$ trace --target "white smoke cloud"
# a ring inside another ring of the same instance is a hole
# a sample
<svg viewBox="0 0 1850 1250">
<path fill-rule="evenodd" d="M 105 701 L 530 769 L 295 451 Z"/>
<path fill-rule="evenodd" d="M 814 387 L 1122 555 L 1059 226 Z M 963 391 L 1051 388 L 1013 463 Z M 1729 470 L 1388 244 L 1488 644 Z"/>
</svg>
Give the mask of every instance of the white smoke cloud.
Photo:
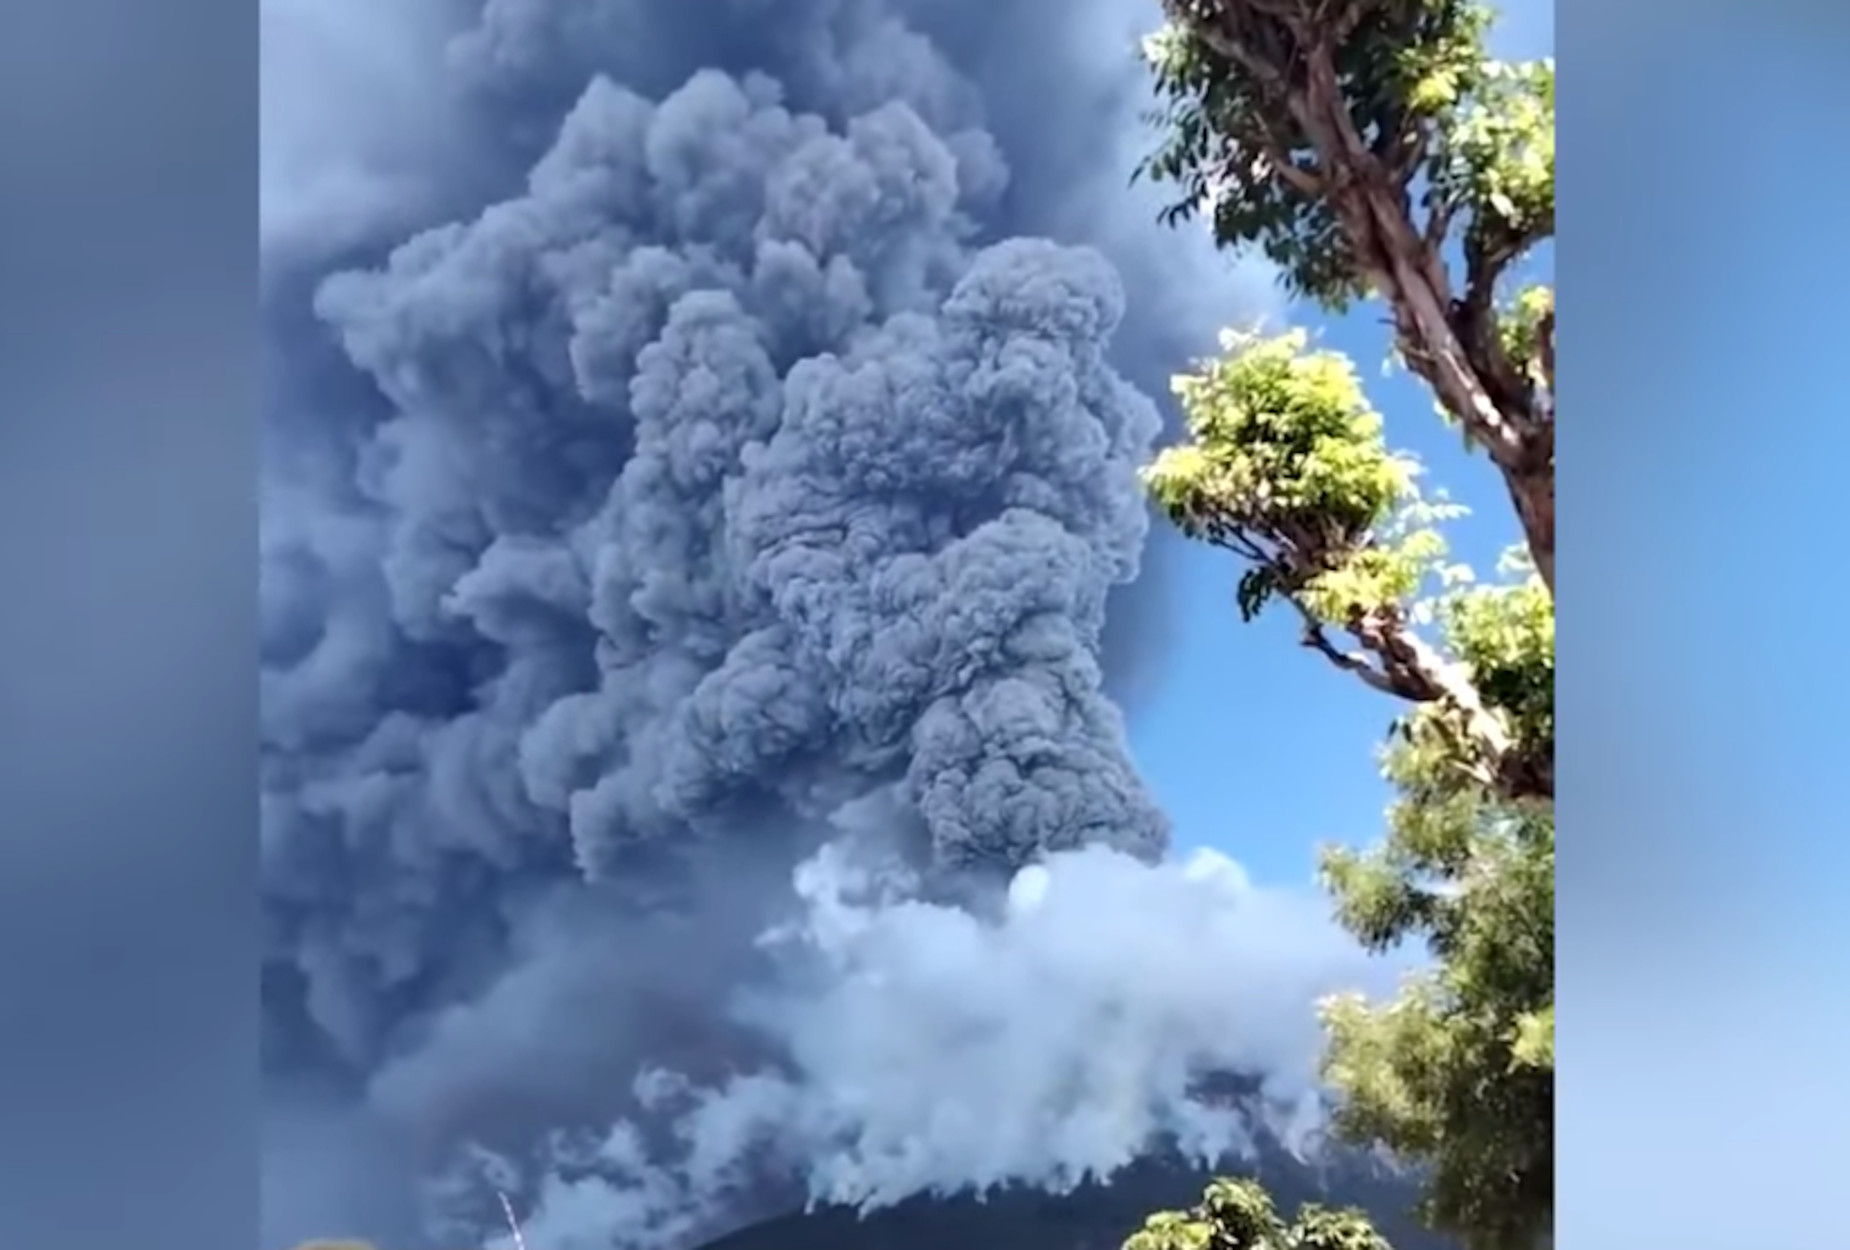
<svg viewBox="0 0 1850 1250">
<path fill-rule="evenodd" d="M 645 1104 L 675 1108 L 673 1157 L 648 1153 L 634 1124 L 556 1144 L 522 1230 L 531 1250 L 645 1249 L 676 1244 L 717 1217 L 767 1159 L 794 1166 L 813 1201 L 877 1209 L 914 1196 L 1025 1185 L 1057 1192 L 1109 1177 L 1165 1144 L 1206 1165 L 1252 1155 L 1256 1129 L 1300 1154 L 1316 1149 L 1322 1106 L 1314 1068 L 1319 1043 L 1314 1001 L 1334 989 L 1383 985 L 1392 968 L 1366 956 L 1332 921 L 1319 894 L 1254 886 L 1237 863 L 1212 850 L 1154 867 L 1101 847 L 1060 854 L 1016 874 L 995 916 L 918 900 L 910 874 L 836 842 L 802 865 L 793 880 L 801 915 L 761 939 L 784 960 L 785 978 L 737 1004 L 745 1021 L 774 1042 L 785 1063 L 705 1086 L 654 1070 L 637 1083 Z M 1204 1080 L 1238 1072 L 1264 1075 L 1257 1100 L 1220 1097 Z"/>
</svg>

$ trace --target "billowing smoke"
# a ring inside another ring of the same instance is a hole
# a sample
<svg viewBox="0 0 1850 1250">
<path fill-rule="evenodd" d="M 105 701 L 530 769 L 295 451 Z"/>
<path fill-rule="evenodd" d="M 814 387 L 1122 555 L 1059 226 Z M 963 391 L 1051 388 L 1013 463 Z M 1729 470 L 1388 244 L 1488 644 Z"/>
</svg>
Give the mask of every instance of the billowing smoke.
<svg viewBox="0 0 1850 1250">
<path fill-rule="evenodd" d="M 720 1222 L 754 1177 L 751 1164 L 774 1159 L 802 1175 L 809 1200 L 874 1208 L 916 1195 L 1028 1185 L 1059 1191 L 1117 1174 L 1162 1140 L 1205 1164 L 1253 1152 L 1256 1126 L 1298 1153 L 1315 1147 L 1321 1112 L 1312 1070 L 1317 1030 L 1304 1008 L 1307 988 L 1333 989 L 1356 970 L 1354 952 L 1308 897 L 1256 891 L 1234 863 L 1211 851 L 1156 869 L 1102 848 L 1058 854 L 1016 876 L 995 918 L 919 901 L 908 873 L 870 866 L 833 846 L 802 866 L 795 883 L 805 909 L 799 921 L 766 934 L 765 943 L 808 978 L 809 992 L 743 998 L 740 1018 L 777 1044 L 783 1068 L 745 1073 L 703 1088 L 661 1071 L 642 1072 L 635 1088 L 647 1106 L 671 1113 L 673 1149 L 652 1157 L 634 1123 L 596 1134 L 560 1135 L 550 1143 L 525 1239 L 560 1249 L 671 1246 Z M 1204 1075 L 1261 1073 L 1258 1104 L 1204 1097 Z M 504 1186 L 522 1183 L 521 1169 L 493 1156 L 475 1159 L 478 1174 Z"/>
<path fill-rule="evenodd" d="M 331 113 L 278 113 L 265 212 L 273 366 L 264 469 L 263 838 L 267 1087 L 272 1097 L 265 1244 L 352 1231 L 413 1244 L 412 1177 L 493 1175 L 434 1204 L 469 1216 L 495 1185 L 516 1193 L 542 1246 L 679 1245 L 782 1194 L 855 1203 L 1012 1182 L 1059 1186 L 1111 1172 L 1162 1140 L 1209 1157 L 1241 1148 L 1253 1114 L 1202 1094 L 1202 1078 L 1227 1070 L 1264 1075 L 1286 1131 L 1309 1104 L 1310 996 L 1352 976 L 1352 954 L 1313 912 L 1247 887 L 1230 867 L 1163 865 L 1167 826 L 1137 777 L 1107 680 L 1132 650 L 1111 644 L 1106 618 L 1133 617 L 1147 521 L 1134 476 L 1161 424 L 1117 335 L 1136 296 L 1049 186 L 1011 182 L 1010 105 L 990 129 L 985 67 L 955 72 L 943 48 L 1070 10 L 1027 4 L 909 6 L 877 0 L 530 0 L 313 9 L 289 8 L 382 59 L 328 83 Z M 1116 108 L 1115 82 L 1089 96 L 1042 65 L 1050 113 Z M 379 111 L 366 143 L 341 146 L 340 108 Z M 1133 345 L 1184 336 L 1161 301 Z M 1069 241 L 1011 238 L 1002 228 L 1039 219 Z"/>
</svg>

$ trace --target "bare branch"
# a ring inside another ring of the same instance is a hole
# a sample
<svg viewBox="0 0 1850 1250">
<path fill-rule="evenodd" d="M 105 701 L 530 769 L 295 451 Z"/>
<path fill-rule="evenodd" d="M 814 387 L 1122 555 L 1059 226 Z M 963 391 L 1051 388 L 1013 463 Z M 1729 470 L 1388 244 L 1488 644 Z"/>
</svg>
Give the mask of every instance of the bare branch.
<svg viewBox="0 0 1850 1250">
<path fill-rule="evenodd" d="M 1422 236 L 1423 244 L 1436 251 L 1442 249 L 1456 214 L 1456 203 L 1442 197 L 1436 199 L 1432 204 Z"/>
<path fill-rule="evenodd" d="M 1295 594 L 1286 596 L 1305 624 L 1301 643 L 1375 690 L 1417 704 L 1439 705 L 1452 712 L 1450 731 L 1460 736 L 1464 766 L 1477 780 L 1512 800 L 1554 796 L 1553 757 L 1537 757 L 1521 750 L 1499 715 L 1484 704 L 1466 667 L 1446 657 L 1411 630 L 1401 610 L 1390 606 L 1368 611 L 1357 610 L 1346 631 L 1359 642 L 1361 650 L 1343 650 L 1330 640 L 1326 627 Z"/>
<path fill-rule="evenodd" d="M 1509 232 L 1488 239 L 1476 228 L 1466 236 L 1466 287 L 1464 297 L 1456 304 L 1454 320 L 1459 338 L 1473 367 L 1520 435 L 1527 438 L 1537 420 L 1535 387 L 1506 355 L 1496 330 L 1495 296 L 1502 277 L 1531 241 Z"/>
<path fill-rule="evenodd" d="M 1279 562 L 1275 556 L 1267 551 L 1245 532 L 1230 526 L 1220 526 L 1205 535 L 1211 544 L 1233 552 L 1256 565 L 1276 568 Z"/>
<path fill-rule="evenodd" d="M 1325 194 L 1326 184 L 1320 169 L 1301 166 L 1290 151 L 1290 144 L 1261 121 L 1234 131 L 1237 142 L 1248 150 L 1244 155 L 1249 159 L 1255 154 L 1264 159 L 1267 170 L 1273 172 L 1288 185 L 1308 198 L 1318 198 Z M 1238 163 L 1236 158 L 1231 157 L 1222 163 L 1222 176 L 1237 179 L 1251 176 L 1250 170 L 1243 168 L 1234 173 L 1230 168 Z"/>
<path fill-rule="evenodd" d="M 1292 598 L 1293 605 L 1303 615 L 1305 622 L 1301 645 L 1316 651 L 1341 670 L 1353 673 L 1368 686 L 1384 694 L 1400 695 L 1389 677 L 1372 663 L 1365 653 L 1338 649 L 1329 639 L 1322 624 L 1299 603 Z"/>
</svg>

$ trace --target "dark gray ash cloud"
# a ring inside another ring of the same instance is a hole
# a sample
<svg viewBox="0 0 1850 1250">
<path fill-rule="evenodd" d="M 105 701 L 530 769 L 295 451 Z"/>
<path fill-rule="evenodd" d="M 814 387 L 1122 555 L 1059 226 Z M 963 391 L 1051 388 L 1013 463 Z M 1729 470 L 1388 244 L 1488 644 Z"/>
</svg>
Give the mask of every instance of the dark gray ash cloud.
<svg viewBox="0 0 1850 1250">
<path fill-rule="evenodd" d="M 938 894 L 1088 846 L 1156 862 L 1168 831 L 1131 765 L 1110 683 L 1136 649 L 1113 644 L 1111 622 L 1150 620 L 1138 577 L 1148 525 L 1134 476 L 1161 424 L 1144 390 L 1171 364 L 1155 349 L 1207 334 L 1163 299 L 1155 244 L 1124 248 L 1130 214 L 1060 142 L 1035 147 L 1035 126 L 1071 142 L 1070 117 L 1115 118 L 1122 153 L 1124 73 L 1058 62 L 1084 43 L 1051 36 L 1029 72 L 1046 113 L 1007 93 L 997 62 L 947 56 L 1054 11 L 1017 0 L 983 6 L 846 0 L 521 0 L 364 7 L 331 1 L 286 12 L 328 35 L 354 99 L 276 111 L 265 213 L 272 378 L 264 466 L 263 877 L 267 1078 L 279 1108 L 272 1241 L 349 1231 L 403 1234 L 412 1216 L 375 1191 L 305 1200 L 318 1143 L 367 1142 L 411 1175 L 472 1142 L 513 1159 L 563 1132 L 656 1132 L 633 1078 L 660 1067 L 705 1090 L 780 1091 L 791 1114 L 831 1071 L 803 1062 L 791 1012 L 832 1002 L 827 960 L 792 968 L 754 943 L 765 928 L 828 902 L 791 893 L 791 871 L 830 838 L 882 843 Z M 1114 1159 L 1181 1114 L 1185 1063 L 1124 1084 L 1147 1105 L 1086 1159 Z M 804 1182 L 850 1126 L 781 1134 L 748 1117 Z M 702 1163 L 667 1151 L 683 1170 L 657 1179 L 690 1210 L 734 1186 L 691 1182 Z M 784 1001 L 779 1027 L 735 1016 L 741 991 Z M 342 108 L 372 106 L 364 140 L 341 145 Z M 322 1195 L 370 1187 L 329 1167 Z M 954 1151 L 919 1173 L 952 1185 Z M 1038 224 L 1064 241 L 1010 236 Z"/>
</svg>

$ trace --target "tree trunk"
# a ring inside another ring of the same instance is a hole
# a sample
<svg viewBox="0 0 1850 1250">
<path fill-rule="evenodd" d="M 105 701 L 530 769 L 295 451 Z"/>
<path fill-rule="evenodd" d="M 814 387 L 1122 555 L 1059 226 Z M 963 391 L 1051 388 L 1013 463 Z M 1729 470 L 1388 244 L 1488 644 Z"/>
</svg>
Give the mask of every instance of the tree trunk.
<svg viewBox="0 0 1850 1250">
<path fill-rule="evenodd" d="M 1521 466 L 1514 470 L 1504 469 L 1504 475 L 1511 499 L 1523 528 L 1536 569 L 1552 599 L 1555 589 L 1555 478 L 1553 458 L 1551 453 L 1545 463 L 1533 467 Z"/>
<path fill-rule="evenodd" d="M 1393 310 L 1399 344 L 1409 368 L 1429 384 L 1439 400 L 1485 450 L 1504 478 L 1537 570 L 1552 597 L 1554 590 L 1554 504 L 1552 423 L 1531 419 L 1531 414 L 1506 411 L 1497 404 L 1453 317 L 1456 305 L 1440 251 L 1416 227 L 1407 195 L 1357 131 L 1342 96 L 1328 49 L 1319 48 L 1310 54 L 1304 97 L 1292 109 L 1330 172 L 1337 208 L 1359 265 Z"/>
</svg>

